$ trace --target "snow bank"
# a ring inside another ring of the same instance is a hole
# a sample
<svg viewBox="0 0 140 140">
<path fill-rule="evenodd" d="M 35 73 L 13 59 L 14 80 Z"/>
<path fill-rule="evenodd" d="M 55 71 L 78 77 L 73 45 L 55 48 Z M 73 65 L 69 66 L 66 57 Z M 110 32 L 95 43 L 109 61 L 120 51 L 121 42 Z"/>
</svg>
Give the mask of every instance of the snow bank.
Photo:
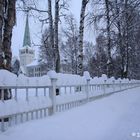
<svg viewBox="0 0 140 140">
<path fill-rule="evenodd" d="M 139 122 L 140 122 L 139 118 L 140 114 L 139 108 L 140 104 L 139 100 L 140 98 L 140 93 L 139 95 L 140 88 L 136 88 L 138 89 L 134 89 L 127 91 L 125 91 L 120 94 L 115 94 L 107 98 L 105 98 L 91 102 L 83 106 L 78 107 L 70 110 L 63 113 L 59 113 L 51 117 L 22 124 L 23 125 L 18 125 L 9 129 L 5 132 L 0 134 L 0 140 L 37 140 L 113 140 L 138 140 L 140 137 L 136 137 L 136 133 L 140 132 Z"/>
<path fill-rule="evenodd" d="M 137 80 L 131 80 L 131 81 L 128 79 L 115 79 L 114 77 L 108 78 L 104 73 L 101 77 L 97 77 L 91 78 L 89 72 L 84 72 L 84 76 L 75 75 L 71 74 L 67 74 L 57 73 L 54 71 L 49 71 L 47 74 L 47 75 L 40 77 L 28 77 L 22 74 L 21 73 L 18 77 L 14 74 L 6 70 L 0 70 L 0 86 L 50 86 L 51 84 L 51 79 L 57 79 L 57 86 L 74 86 L 83 85 L 87 84 L 87 80 L 90 80 L 90 84 L 108 84 L 119 83 L 117 84 L 124 83 L 134 83 L 139 81 Z"/>
<path fill-rule="evenodd" d="M 52 79 L 57 79 L 57 75 L 55 71 L 53 70 L 50 71 L 46 74 Z"/>
<path fill-rule="evenodd" d="M 50 86 L 51 84 L 51 82 L 49 76 L 46 75 L 41 77 L 28 77 L 22 74 L 21 73 L 18 77 L 14 74 L 6 70 L 0 70 L 0 86 Z"/>
<path fill-rule="evenodd" d="M 16 75 L 6 70 L 0 70 L 0 86 L 15 86 L 16 85 L 16 81 L 17 77 Z"/>
<path fill-rule="evenodd" d="M 93 80 L 92 78 L 90 83 L 93 84 L 105 84 L 107 81 L 108 80 L 106 75 L 104 74 L 103 73 L 101 77 L 94 77 Z"/>
<path fill-rule="evenodd" d="M 41 77 L 27 77 L 24 75 L 19 75 L 19 77 L 17 79 L 17 85 L 20 86 L 50 86 L 51 84 L 51 82 L 49 76 L 46 75 Z"/>
<path fill-rule="evenodd" d="M 50 98 L 45 97 L 41 96 L 43 97 L 37 97 L 39 98 L 34 97 L 30 98 L 28 102 L 24 100 L 17 100 L 19 101 L 13 100 L 15 99 L 5 101 L 5 103 L 4 103 L 0 101 L 0 116 L 6 116 L 14 114 L 19 114 L 24 112 L 28 112 L 32 110 L 43 108 L 51 107 L 52 105 Z"/>
<path fill-rule="evenodd" d="M 82 93 L 78 94 L 73 94 L 69 95 L 71 94 L 63 96 L 58 96 L 56 97 L 56 101 L 57 105 L 64 104 L 77 101 L 86 99 L 86 94 Z"/>
<path fill-rule="evenodd" d="M 71 86 L 76 85 L 74 86 L 78 85 L 76 86 L 81 85 L 85 85 L 86 83 L 86 79 L 85 78 L 78 75 L 67 74 L 63 74 L 59 73 L 57 75 L 57 85 L 60 86 Z"/>
</svg>

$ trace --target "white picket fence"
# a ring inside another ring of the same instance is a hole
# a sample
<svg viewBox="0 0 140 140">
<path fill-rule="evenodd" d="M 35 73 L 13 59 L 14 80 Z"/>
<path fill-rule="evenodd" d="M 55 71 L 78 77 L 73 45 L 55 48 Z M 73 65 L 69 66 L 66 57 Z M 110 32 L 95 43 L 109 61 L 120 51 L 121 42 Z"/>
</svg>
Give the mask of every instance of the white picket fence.
<svg viewBox="0 0 140 140">
<path fill-rule="evenodd" d="M 0 79 L 0 88 L 1 92 L 0 109 L 0 129 L 3 133 L 7 128 L 16 124 L 23 123 L 23 122 L 41 118 L 55 114 L 57 112 L 61 112 L 86 103 L 94 100 L 100 98 L 105 97 L 114 93 L 133 88 L 140 86 L 140 81 L 135 80 L 131 80 L 126 79 L 122 80 L 120 79 L 116 80 L 113 78 L 108 79 L 104 74 L 101 78 L 96 78 L 92 79 L 87 71 L 85 72 L 83 77 L 77 75 L 63 74 L 57 74 L 53 71 L 49 72 L 48 75 L 42 77 L 36 78 L 31 78 L 21 75 L 17 77 L 13 74 L 7 71 L 1 70 L 0 73 L 1 78 Z M 8 100 L 4 100 L 4 90 L 8 90 L 12 92 L 12 99 Z M 9 119 L 9 122 L 4 122 L 5 117 Z M 56 95 L 58 91 L 59 89 L 59 95 Z"/>
</svg>

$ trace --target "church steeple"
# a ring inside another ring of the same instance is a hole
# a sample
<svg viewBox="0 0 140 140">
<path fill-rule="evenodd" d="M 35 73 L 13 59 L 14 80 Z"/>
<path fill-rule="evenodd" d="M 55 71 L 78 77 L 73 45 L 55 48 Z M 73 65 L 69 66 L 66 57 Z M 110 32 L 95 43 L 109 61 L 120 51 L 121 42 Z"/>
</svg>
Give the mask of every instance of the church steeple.
<svg viewBox="0 0 140 140">
<path fill-rule="evenodd" d="M 27 12 L 26 23 L 25 27 L 24 36 L 22 48 L 19 50 L 20 64 L 23 69 L 25 73 L 27 73 L 27 69 L 26 66 L 34 61 L 35 56 L 35 52 L 33 48 L 31 47 L 30 32 L 29 27 L 28 14 L 28 10 Z"/>
<path fill-rule="evenodd" d="M 27 12 L 26 22 L 24 34 L 23 47 L 31 47 L 30 33 L 29 24 L 28 18 L 28 14 Z"/>
</svg>

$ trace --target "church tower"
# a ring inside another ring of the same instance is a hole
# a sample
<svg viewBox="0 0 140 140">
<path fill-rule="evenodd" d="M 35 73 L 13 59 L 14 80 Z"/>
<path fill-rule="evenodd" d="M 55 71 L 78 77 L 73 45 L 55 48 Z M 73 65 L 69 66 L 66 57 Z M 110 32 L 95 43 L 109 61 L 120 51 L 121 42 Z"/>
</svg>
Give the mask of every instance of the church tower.
<svg viewBox="0 0 140 140">
<path fill-rule="evenodd" d="M 23 68 L 25 73 L 26 73 L 26 66 L 32 62 L 34 61 L 35 56 L 35 52 L 31 45 L 30 34 L 29 23 L 28 19 L 28 15 L 27 13 L 26 22 L 24 34 L 23 45 L 21 49 L 19 50 L 20 64 L 22 68 Z"/>
</svg>

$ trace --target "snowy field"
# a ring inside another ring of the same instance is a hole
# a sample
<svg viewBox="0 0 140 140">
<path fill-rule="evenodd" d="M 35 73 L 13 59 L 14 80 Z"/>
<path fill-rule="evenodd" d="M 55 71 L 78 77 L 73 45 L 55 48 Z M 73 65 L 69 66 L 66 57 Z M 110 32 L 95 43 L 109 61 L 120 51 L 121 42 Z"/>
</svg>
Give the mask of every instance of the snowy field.
<svg viewBox="0 0 140 140">
<path fill-rule="evenodd" d="M 32 121 L 9 128 L 6 132 L 0 134 L 0 140 L 136 140 L 140 139 L 140 87 L 135 89 L 127 90 L 123 92 L 117 93 L 111 96 L 97 100 L 76 108 L 67 111 L 62 113 L 57 113 L 56 115 L 40 120 L 36 120 Z"/>
</svg>

